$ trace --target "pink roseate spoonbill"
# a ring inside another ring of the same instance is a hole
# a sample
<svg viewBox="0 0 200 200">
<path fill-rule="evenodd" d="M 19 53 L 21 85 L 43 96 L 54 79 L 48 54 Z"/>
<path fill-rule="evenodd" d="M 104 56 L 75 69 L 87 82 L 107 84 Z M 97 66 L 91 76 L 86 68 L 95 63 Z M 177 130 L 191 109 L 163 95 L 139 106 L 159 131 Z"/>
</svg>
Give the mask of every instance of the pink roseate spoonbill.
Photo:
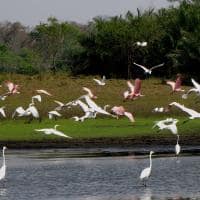
<svg viewBox="0 0 200 200">
<path fill-rule="evenodd" d="M 191 79 L 192 84 L 193 82 L 194 87 L 189 90 L 188 91 L 187 93 L 182 95 L 183 100 L 184 99 L 187 99 L 188 95 L 192 92 L 195 92 L 199 97 L 200 95 L 200 84 L 198 83 L 193 79 Z"/>
<path fill-rule="evenodd" d="M 56 125 L 55 124 L 54 128 L 49 128 L 39 129 L 35 129 L 35 131 L 40 132 L 44 132 L 44 134 L 49 135 L 54 134 L 52 135 L 62 136 L 60 137 L 71 138 L 69 139 L 73 138 L 56 129 L 57 127 L 58 126 L 60 125 Z"/>
<path fill-rule="evenodd" d="M 40 94 L 44 94 L 50 96 L 52 96 L 52 94 L 51 94 L 45 90 L 43 89 L 37 89 L 36 92 Z"/>
<path fill-rule="evenodd" d="M 182 89 L 181 90 L 182 78 L 181 74 L 177 74 L 177 78 L 175 82 L 173 81 L 166 81 L 167 84 L 171 86 L 172 90 L 172 93 L 177 92 L 182 92 L 186 91 Z"/>
<path fill-rule="evenodd" d="M 97 96 L 95 96 L 91 89 L 90 89 L 86 87 L 81 88 L 88 93 L 86 94 L 92 99 L 97 99 Z"/>
<path fill-rule="evenodd" d="M 3 149 L 3 163 L 1 168 L 0 169 L 0 180 L 4 179 L 6 174 L 6 169 L 5 156 L 5 150 L 8 148 L 4 146 Z"/>
<path fill-rule="evenodd" d="M 57 117 L 61 117 L 62 115 L 58 112 L 55 110 L 51 110 L 53 111 L 49 111 L 48 114 L 49 119 L 53 119 L 53 117 L 56 121 L 57 119 Z"/>
<path fill-rule="evenodd" d="M 125 116 L 129 118 L 128 119 L 132 122 L 135 122 L 135 120 L 132 114 L 133 113 L 127 112 L 126 112 L 125 108 L 122 106 L 114 106 L 111 110 L 113 113 L 117 115 L 117 117 L 121 116 Z"/>
<path fill-rule="evenodd" d="M 124 93 L 124 99 L 134 99 L 141 96 L 145 96 L 140 93 L 141 89 L 141 81 L 138 77 L 136 80 L 135 78 L 135 85 L 134 85 L 129 81 L 127 81 L 127 84 L 130 90 L 130 92 L 126 91 Z"/>
<path fill-rule="evenodd" d="M 178 132 L 178 130 L 176 124 L 177 124 L 179 120 L 171 118 L 167 118 L 167 119 L 159 121 L 156 121 L 153 127 L 152 128 L 158 127 L 160 131 L 161 130 L 166 129 L 170 130 L 173 134 L 177 134 Z"/>
<path fill-rule="evenodd" d="M 181 150 L 181 147 L 178 142 L 179 142 L 179 135 L 177 135 L 177 144 L 175 146 L 175 152 L 176 156 L 178 156 Z"/>
<path fill-rule="evenodd" d="M 153 153 L 155 152 L 151 151 L 150 152 L 149 158 L 150 162 L 150 166 L 142 170 L 141 174 L 140 175 L 140 180 L 143 181 L 143 184 L 146 188 L 146 182 L 150 176 L 151 175 L 152 165 L 152 158 L 151 158 Z"/>
<path fill-rule="evenodd" d="M 164 66 L 164 63 L 157 65 L 154 66 L 148 69 L 148 68 L 142 65 L 138 64 L 134 62 L 134 64 L 142 69 L 143 69 L 145 74 L 151 74 L 152 73 L 152 69 L 153 70 L 160 67 Z"/>
<path fill-rule="evenodd" d="M 14 94 L 18 94 L 21 92 L 18 91 L 19 87 L 19 85 L 15 84 L 14 83 L 10 81 L 6 81 L 5 84 L 7 87 L 9 92 L 7 94 L 9 95 Z"/>
<path fill-rule="evenodd" d="M 95 79 L 93 79 L 98 85 L 103 86 L 107 83 L 104 82 L 106 81 L 106 77 L 104 75 L 101 80 L 93 78 Z"/>
</svg>

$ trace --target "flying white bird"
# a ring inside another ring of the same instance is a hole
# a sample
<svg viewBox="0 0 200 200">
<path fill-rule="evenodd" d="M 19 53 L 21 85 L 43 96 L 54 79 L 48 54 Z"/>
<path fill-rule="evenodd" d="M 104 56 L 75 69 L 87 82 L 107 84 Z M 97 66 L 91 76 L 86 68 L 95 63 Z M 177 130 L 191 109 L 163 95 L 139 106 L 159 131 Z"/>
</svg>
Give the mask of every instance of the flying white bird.
<svg viewBox="0 0 200 200">
<path fill-rule="evenodd" d="M 177 107 L 188 114 L 189 115 L 190 115 L 189 119 L 191 119 L 200 118 L 200 113 L 199 113 L 196 111 L 186 107 L 185 106 L 180 104 L 176 102 L 173 102 L 168 105 L 170 106 L 176 106 Z"/>
<path fill-rule="evenodd" d="M 48 114 L 49 119 L 53 119 L 53 116 L 56 120 L 58 118 L 56 117 L 61 117 L 62 115 L 55 110 L 51 110 L 53 111 L 49 111 Z"/>
<path fill-rule="evenodd" d="M 0 113 L 5 119 L 6 115 L 4 109 L 6 107 L 4 106 L 0 108 Z"/>
<path fill-rule="evenodd" d="M 40 94 L 44 94 L 50 96 L 52 96 L 52 94 L 51 94 L 45 90 L 41 89 L 37 89 L 36 92 Z"/>
<path fill-rule="evenodd" d="M 113 117 L 117 117 L 115 116 L 114 116 L 108 112 L 103 109 L 99 106 L 87 95 L 84 95 L 78 99 L 83 98 L 85 98 L 85 100 L 89 107 L 90 109 L 91 107 L 92 111 L 102 114 L 108 115 Z"/>
<path fill-rule="evenodd" d="M 172 90 L 172 94 L 174 92 L 182 92 L 186 91 L 182 89 L 181 90 L 182 78 L 181 74 L 177 74 L 177 78 L 175 82 L 173 81 L 166 81 L 167 84 L 171 86 Z"/>
<path fill-rule="evenodd" d="M 143 47 L 147 46 L 147 42 L 144 41 L 144 42 L 137 41 L 136 43 L 138 47 L 139 46 Z"/>
<path fill-rule="evenodd" d="M 5 157 L 5 149 L 7 149 L 4 145 L 3 150 L 3 163 L 1 168 L 0 169 L 0 180 L 4 179 L 6 174 L 6 170 Z"/>
<path fill-rule="evenodd" d="M 159 121 L 156 121 L 153 127 L 152 128 L 158 127 L 160 131 L 161 130 L 166 129 L 170 130 L 173 134 L 177 134 L 178 132 L 177 126 L 176 125 L 178 121 L 177 119 L 169 118 L 167 118 L 167 119 Z"/>
<path fill-rule="evenodd" d="M 86 87 L 81 88 L 88 93 L 87 94 L 90 98 L 95 99 L 98 97 L 96 96 L 95 96 L 91 90 L 92 89 L 90 89 Z"/>
<path fill-rule="evenodd" d="M 56 129 L 57 126 L 59 126 L 59 125 L 55 125 L 54 128 L 49 128 L 39 129 L 35 129 L 35 131 L 39 132 L 43 132 L 48 135 L 52 135 L 51 134 L 63 137 L 68 138 L 73 138 Z"/>
<path fill-rule="evenodd" d="M 175 152 L 177 156 L 178 156 L 181 150 L 181 148 L 178 142 L 179 142 L 179 135 L 177 135 L 177 144 L 175 146 Z"/>
<path fill-rule="evenodd" d="M 135 85 L 134 85 L 129 81 L 127 81 L 127 85 L 128 85 L 130 91 L 126 91 L 123 93 L 124 99 L 134 99 L 141 96 L 145 96 L 140 93 L 141 89 L 141 81 L 138 77 L 136 80 L 135 78 Z"/>
<path fill-rule="evenodd" d="M 103 75 L 102 80 L 96 79 L 95 78 L 93 79 L 98 85 L 103 86 L 107 83 L 105 83 L 106 77 L 104 76 Z"/>
<path fill-rule="evenodd" d="M 111 110 L 112 112 L 118 116 L 124 116 L 128 117 L 128 118 L 131 122 L 135 122 L 135 120 L 132 114 L 133 113 L 127 112 L 126 112 L 125 108 L 122 106 L 114 106 Z"/>
<path fill-rule="evenodd" d="M 164 66 L 164 63 L 154 66 L 150 68 L 149 69 L 142 65 L 138 64 L 134 62 L 135 65 L 138 66 L 143 69 L 146 74 L 151 74 L 152 73 L 152 69 L 153 70 L 160 67 Z"/>
<path fill-rule="evenodd" d="M 193 82 L 194 88 L 191 88 L 190 91 L 189 89 L 187 93 L 182 95 L 183 100 L 184 99 L 187 99 L 188 95 L 192 92 L 198 93 L 196 94 L 200 96 L 200 84 L 198 83 L 193 79 L 191 79 L 192 84 Z"/>
<path fill-rule="evenodd" d="M 63 110 L 61 109 L 65 107 L 70 108 L 73 101 L 66 103 L 66 104 L 56 100 L 53 101 L 58 104 L 58 105 L 54 110 L 58 111 Z"/>
<path fill-rule="evenodd" d="M 32 96 L 32 103 L 34 103 L 34 99 L 35 99 L 40 102 L 42 101 L 41 95 L 34 95 L 36 96 Z"/>
<path fill-rule="evenodd" d="M 159 112 L 157 113 L 168 112 L 169 111 L 168 107 L 156 107 L 151 111 L 154 112 Z"/>
<path fill-rule="evenodd" d="M 140 180 L 143 181 L 144 186 L 146 186 L 146 180 L 150 177 L 152 168 L 152 161 L 151 157 L 154 152 L 152 151 L 150 151 L 150 156 L 149 154 L 150 160 L 150 166 L 142 170 L 141 174 L 140 175 Z"/>
</svg>

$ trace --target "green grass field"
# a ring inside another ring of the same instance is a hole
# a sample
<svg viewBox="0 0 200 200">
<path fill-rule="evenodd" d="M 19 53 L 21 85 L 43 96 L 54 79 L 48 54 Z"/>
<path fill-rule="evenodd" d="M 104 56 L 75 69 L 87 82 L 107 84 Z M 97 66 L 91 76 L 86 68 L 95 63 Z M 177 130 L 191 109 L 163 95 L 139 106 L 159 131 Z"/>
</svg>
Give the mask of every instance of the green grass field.
<svg viewBox="0 0 200 200">
<path fill-rule="evenodd" d="M 138 118 L 136 122 L 132 125 L 126 118 L 117 120 L 115 119 L 105 119 L 87 120 L 83 123 L 79 122 L 75 122 L 72 120 L 63 119 L 56 121 L 44 120 L 41 124 L 36 121 L 30 124 L 25 124 L 23 120 L 7 121 L 1 121 L 0 126 L 0 141 L 33 141 L 37 142 L 42 141 L 61 141 L 66 139 L 56 136 L 42 134 L 44 133 L 34 131 L 34 129 L 46 128 L 50 128 L 57 124 L 61 125 L 57 129 L 62 131 L 66 134 L 70 136 L 74 139 L 103 138 L 113 138 L 118 137 L 123 138 L 129 137 L 139 139 L 146 137 L 151 138 L 162 138 L 172 136 L 171 132 L 167 130 L 163 130 L 158 133 L 157 128 L 153 129 L 152 128 L 155 118 Z M 199 136 L 199 120 L 193 120 L 183 124 L 184 118 L 179 118 L 178 126 L 179 134 L 182 136 Z"/>
<path fill-rule="evenodd" d="M 0 106 L 6 106 L 7 120 L 0 120 L 0 141 L 38 141 L 63 140 L 63 138 L 59 138 L 55 136 L 48 136 L 34 131 L 35 128 L 49 128 L 57 124 L 61 125 L 58 129 L 74 138 L 90 138 L 113 137 L 134 137 L 136 138 L 148 136 L 153 137 L 165 137 L 166 134 L 172 134 L 165 130 L 160 133 L 156 133 L 156 129 L 151 129 L 155 121 L 165 119 L 168 117 L 172 117 L 180 119 L 178 125 L 179 133 L 185 135 L 198 135 L 200 132 L 200 119 L 192 120 L 184 124 L 181 123 L 187 119 L 187 115 L 176 108 L 174 108 L 168 113 L 152 113 L 152 109 L 155 107 L 166 106 L 174 100 L 200 112 L 199 103 L 195 103 L 197 97 L 193 94 L 185 100 L 181 98 L 182 93 L 170 94 L 171 89 L 167 84 L 162 84 L 160 79 L 151 78 L 143 81 L 142 84 L 142 92 L 145 96 L 132 101 L 127 101 L 123 102 L 123 92 L 128 89 L 126 82 L 126 80 L 114 79 L 107 80 L 106 85 L 102 87 L 95 84 L 93 80 L 94 76 L 82 77 L 70 77 L 65 74 L 57 74 L 54 76 L 48 74 L 43 76 L 41 81 L 38 76 L 28 76 L 8 74 L 1 74 L 0 79 L 2 86 L 0 89 L 2 95 L 6 90 L 3 84 L 5 80 L 10 80 L 20 85 L 20 93 L 9 97 L 4 101 L 0 101 Z M 87 120 L 83 122 L 75 122 L 70 118 L 75 115 L 82 116 L 83 112 L 77 107 L 66 109 L 61 112 L 62 118 L 56 121 L 47 119 L 47 112 L 54 109 L 57 105 L 53 100 L 58 100 L 66 103 L 79 97 L 84 94 L 82 87 L 84 86 L 91 88 L 98 97 L 95 101 L 98 105 L 103 106 L 106 104 L 113 106 L 123 105 L 128 111 L 133 113 L 136 121 L 133 125 L 130 123 L 127 118 L 113 119 L 99 115 L 96 120 Z M 36 105 L 43 119 L 42 123 L 34 121 L 30 124 L 24 124 L 25 119 L 12 120 L 11 115 L 17 106 L 27 107 L 31 100 L 31 96 L 36 94 L 35 89 L 45 89 L 54 95 L 52 97 L 42 96 L 42 103 L 37 102 Z M 189 87 L 183 86 L 188 91 Z"/>
</svg>

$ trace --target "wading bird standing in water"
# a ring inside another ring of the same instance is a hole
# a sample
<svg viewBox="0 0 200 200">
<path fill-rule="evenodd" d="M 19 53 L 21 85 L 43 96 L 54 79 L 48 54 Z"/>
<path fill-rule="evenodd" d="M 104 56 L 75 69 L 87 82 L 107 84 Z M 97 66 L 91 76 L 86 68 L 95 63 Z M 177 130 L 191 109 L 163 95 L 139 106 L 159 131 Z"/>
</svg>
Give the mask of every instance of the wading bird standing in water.
<svg viewBox="0 0 200 200">
<path fill-rule="evenodd" d="M 5 149 L 7 149 L 4 145 L 3 150 L 3 163 L 1 168 L 0 169 L 0 180 L 4 179 L 6 174 L 6 170 L 5 157 Z"/>
<path fill-rule="evenodd" d="M 178 142 L 179 142 L 179 135 L 177 135 L 177 144 L 175 146 L 175 150 L 176 156 L 178 156 L 181 150 L 181 148 Z"/>
<path fill-rule="evenodd" d="M 140 175 L 140 180 L 143 181 L 143 184 L 146 188 L 146 182 L 150 176 L 151 175 L 152 165 L 152 158 L 151 158 L 153 153 L 155 152 L 151 151 L 150 152 L 150 156 L 149 154 L 150 162 L 150 166 L 142 170 L 141 174 Z"/>
</svg>

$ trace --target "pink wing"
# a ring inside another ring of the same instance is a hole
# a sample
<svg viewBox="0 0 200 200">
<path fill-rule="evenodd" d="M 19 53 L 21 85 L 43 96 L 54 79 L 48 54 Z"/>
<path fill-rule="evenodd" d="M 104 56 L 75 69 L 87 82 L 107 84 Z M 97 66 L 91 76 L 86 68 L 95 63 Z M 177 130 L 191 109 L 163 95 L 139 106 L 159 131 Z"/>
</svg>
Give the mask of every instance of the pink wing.
<svg viewBox="0 0 200 200">
<path fill-rule="evenodd" d="M 5 84 L 8 88 L 9 92 L 12 92 L 14 88 L 14 83 L 10 82 L 11 81 L 7 81 Z"/>
<path fill-rule="evenodd" d="M 117 115 L 124 115 L 125 110 L 123 106 L 114 106 L 111 110 Z"/>
<path fill-rule="evenodd" d="M 182 82 L 180 77 L 179 76 L 176 80 L 174 88 L 174 90 L 180 89 L 181 87 Z"/>
<path fill-rule="evenodd" d="M 134 90 L 134 94 L 139 94 L 141 89 L 141 80 L 137 78 L 136 80 L 135 78 L 135 85 Z"/>
</svg>

